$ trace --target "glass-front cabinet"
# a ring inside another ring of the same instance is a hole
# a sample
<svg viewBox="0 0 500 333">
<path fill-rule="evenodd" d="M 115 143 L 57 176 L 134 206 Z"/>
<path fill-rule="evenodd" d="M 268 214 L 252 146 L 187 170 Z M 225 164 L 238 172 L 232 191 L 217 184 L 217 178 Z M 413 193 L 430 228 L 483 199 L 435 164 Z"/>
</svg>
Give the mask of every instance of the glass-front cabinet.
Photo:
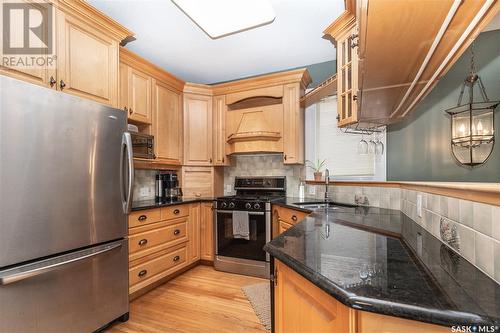
<svg viewBox="0 0 500 333">
<path fill-rule="evenodd" d="M 345 33 L 337 37 L 337 76 L 338 118 L 337 116 L 339 126 L 343 126 L 356 123 L 358 119 L 357 114 L 358 73 L 357 36 L 357 29 L 355 25 L 351 29 L 346 29 Z"/>
</svg>

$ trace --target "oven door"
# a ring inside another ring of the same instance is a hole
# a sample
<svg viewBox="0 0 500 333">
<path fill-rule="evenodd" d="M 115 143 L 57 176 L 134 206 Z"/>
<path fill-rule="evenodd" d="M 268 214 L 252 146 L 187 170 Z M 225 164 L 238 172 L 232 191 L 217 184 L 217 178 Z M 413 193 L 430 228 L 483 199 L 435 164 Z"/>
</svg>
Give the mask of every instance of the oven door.
<svg viewBox="0 0 500 333">
<path fill-rule="evenodd" d="M 266 262 L 269 261 L 269 255 L 263 249 L 264 245 L 270 241 L 270 212 L 248 212 L 249 216 L 249 228 L 250 234 L 249 239 L 234 238 L 233 233 L 233 222 L 232 211 L 216 210 L 216 255 L 220 256 L 236 258 Z"/>
</svg>

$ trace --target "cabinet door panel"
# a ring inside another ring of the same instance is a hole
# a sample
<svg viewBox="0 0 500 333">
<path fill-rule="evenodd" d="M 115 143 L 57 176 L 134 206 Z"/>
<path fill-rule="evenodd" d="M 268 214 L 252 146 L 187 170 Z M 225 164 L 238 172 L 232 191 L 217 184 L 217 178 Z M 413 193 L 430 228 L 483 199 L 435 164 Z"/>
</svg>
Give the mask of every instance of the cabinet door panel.
<svg viewBox="0 0 500 333">
<path fill-rule="evenodd" d="M 200 234 L 201 246 L 201 259 L 212 261 L 214 260 L 214 239 L 213 220 L 213 216 L 212 203 L 202 203 L 201 206 Z"/>
<path fill-rule="evenodd" d="M 58 89 L 68 93 L 91 99 L 112 106 L 117 106 L 118 98 L 118 83 L 119 79 L 118 66 L 118 42 L 104 35 L 94 28 L 61 11 L 58 11 L 58 66 L 57 71 Z"/>
<path fill-rule="evenodd" d="M 49 82 L 51 75 L 55 80 L 56 74 L 56 58 L 54 57 L 56 49 L 55 42 L 53 42 L 53 46 L 52 55 L 43 50 L 38 53 L 28 55 L 26 60 L 24 56 L 17 57 L 17 54 L 13 55 L 9 54 L 4 54 L 2 42 L 0 45 L 1 50 L 0 54 L 4 60 L 0 64 L 0 74 L 9 76 L 21 80 L 44 86 L 50 86 Z M 36 3 L 24 0 L 18 0 L 14 3 L 20 3 L 24 5 L 28 5 L 35 10 L 40 10 L 44 12 L 45 8 Z M 24 17 L 21 15 L 10 15 L 11 27 L 19 27 L 23 25 L 23 22 L 18 22 Z M 36 33 L 43 33 L 42 39 L 47 41 L 46 34 L 50 32 L 42 29 Z M 53 23 L 51 40 L 54 41 L 55 31 L 55 25 Z M 11 33 L 24 33 L 19 29 L 13 29 Z M 36 58 L 32 64 L 30 59 L 33 57 Z M 52 14 L 53 20 L 51 23 L 55 22 L 53 10 Z M 1 16 L 2 9 L 0 9 Z"/>
<path fill-rule="evenodd" d="M 184 164 L 189 165 L 212 165 L 212 104 L 211 97 L 191 94 L 185 94 L 184 99 Z"/>
<path fill-rule="evenodd" d="M 190 204 L 189 223 L 189 242 L 188 261 L 191 263 L 198 261 L 200 258 L 200 220 L 201 216 L 200 207 L 200 203 Z"/>
<path fill-rule="evenodd" d="M 213 127 L 214 131 L 213 140 L 213 161 L 214 165 L 220 166 L 224 166 L 229 165 L 229 158 L 226 154 L 226 141 L 227 137 L 226 132 L 226 123 L 225 125 L 226 117 L 226 108 L 225 96 L 215 96 L 213 100 Z"/>
<path fill-rule="evenodd" d="M 151 123 L 151 77 L 144 73 L 133 68 L 129 68 L 129 106 L 129 117 L 130 119 L 146 123 Z"/>
<path fill-rule="evenodd" d="M 153 122 L 154 130 L 156 153 L 157 158 L 164 160 L 168 163 L 175 164 L 182 164 L 182 125 L 181 102 L 181 94 L 171 90 L 166 86 L 153 79 L 153 112 L 155 121 Z"/>
<path fill-rule="evenodd" d="M 283 138 L 284 150 L 284 164 L 304 164 L 304 110 L 299 101 L 301 96 L 300 85 L 298 82 L 293 84 L 288 84 L 284 86 L 283 108 L 284 114 Z"/>
</svg>

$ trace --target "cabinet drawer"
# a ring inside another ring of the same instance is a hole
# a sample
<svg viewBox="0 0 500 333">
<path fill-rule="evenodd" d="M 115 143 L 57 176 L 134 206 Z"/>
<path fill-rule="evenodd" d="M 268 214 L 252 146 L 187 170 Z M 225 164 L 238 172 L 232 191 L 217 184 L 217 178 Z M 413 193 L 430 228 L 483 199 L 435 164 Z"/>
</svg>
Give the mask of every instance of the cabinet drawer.
<svg viewBox="0 0 500 333">
<path fill-rule="evenodd" d="M 289 224 L 293 225 L 303 220 L 308 214 L 304 212 L 291 209 L 284 208 L 278 206 L 277 208 L 276 205 L 274 210 L 273 208 L 273 212 L 277 212 L 278 216 L 279 219 Z"/>
<path fill-rule="evenodd" d="M 129 214 L 129 228 L 148 224 L 160 221 L 161 219 L 161 214 L 160 209 L 156 208 L 157 209 L 144 210 L 138 211 L 134 211 Z"/>
<path fill-rule="evenodd" d="M 175 205 L 177 206 L 173 206 L 163 207 L 161 209 L 161 218 L 162 220 L 166 220 L 175 218 L 188 216 L 189 212 L 189 205 Z"/>
<path fill-rule="evenodd" d="M 181 219 L 178 223 L 155 229 L 134 235 L 129 237 L 129 254 L 141 253 L 137 255 L 144 255 L 152 252 L 153 251 L 157 251 L 159 246 L 165 248 L 187 241 L 187 219 Z"/>
<path fill-rule="evenodd" d="M 169 251 L 162 255 L 134 266 L 129 269 L 129 283 L 130 287 L 140 284 L 144 286 L 148 284 L 148 282 L 155 282 L 155 277 L 169 270 L 186 262 L 187 252 L 187 247 L 184 246 L 179 248 Z"/>
</svg>

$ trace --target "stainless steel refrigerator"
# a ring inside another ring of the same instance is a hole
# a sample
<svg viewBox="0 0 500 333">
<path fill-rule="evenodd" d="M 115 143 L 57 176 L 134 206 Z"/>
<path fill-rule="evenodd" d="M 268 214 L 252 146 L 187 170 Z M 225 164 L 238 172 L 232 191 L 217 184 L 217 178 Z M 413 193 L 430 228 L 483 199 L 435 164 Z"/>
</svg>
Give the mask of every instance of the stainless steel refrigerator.
<svg viewBox="0 0 500 333">
<path fill-rule="evenodd" d="M 128 270 L 127 215 L 131 199 L 131 189 L 133 182 L 133 162 L 125 112 L 63 93 L 0 76 L 0 332 L 92 332 L 116 319 L 126 320 L 128 316 Z"/>
</svg>

